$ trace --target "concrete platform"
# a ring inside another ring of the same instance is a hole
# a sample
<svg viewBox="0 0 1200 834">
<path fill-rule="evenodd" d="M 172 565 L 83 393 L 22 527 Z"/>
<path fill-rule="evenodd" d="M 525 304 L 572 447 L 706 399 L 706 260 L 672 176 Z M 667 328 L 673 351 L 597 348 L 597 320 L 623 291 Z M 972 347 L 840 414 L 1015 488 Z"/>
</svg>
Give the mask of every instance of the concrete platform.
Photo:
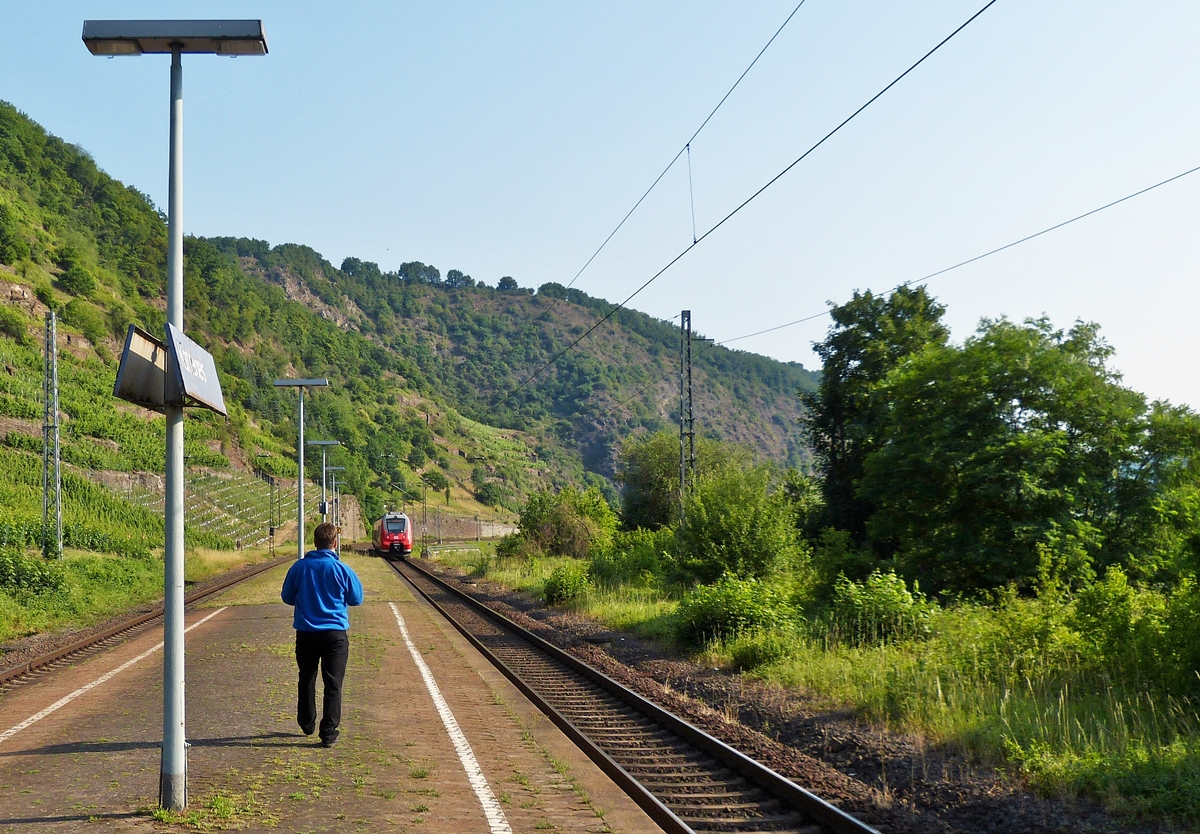
<svg viewBox="0 0 1200 834">
<path fill-rule="evenodd" d="M 288 831 L 367 831 L 488 832 L 550 830 L 573 832 L 656 832 L 658 828 L 450 626 L 410 592 L 382 561 L 348 554 L 368 593 L 365 605 L 352 611 L 350 664 L 346 676 L 341 739 L 333 749 L 322 749 L 295 724 L 295 671 L 291 609 L 276 601 L 284 570 L 269 572 L 188 613 L 188 663 L 189 809 L 175 818 L 156 811 L 161 707 L 161 631 L 155 628 L 106 652 L 0 696 L 0 827 L 12 831 L 145 831 L 176 827 Z M 28 726 L 21 726 L 65 698 L 70 699 Z M 441 713 L 430 688 L 442 693 Z M 412 653 L 427 667 L 423 676 Z"/>
</svg>

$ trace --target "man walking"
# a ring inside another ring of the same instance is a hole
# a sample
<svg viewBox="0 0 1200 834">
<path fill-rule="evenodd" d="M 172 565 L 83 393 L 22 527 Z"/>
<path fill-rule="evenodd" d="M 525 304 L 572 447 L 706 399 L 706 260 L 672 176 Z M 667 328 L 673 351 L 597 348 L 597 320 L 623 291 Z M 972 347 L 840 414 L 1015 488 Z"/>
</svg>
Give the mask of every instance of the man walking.
<svg viewBox="0 0 1200 834">
<path fill-rule="evenodd" d="M 341 562 L 333 547 L 338 532 L 332 523 L 321 523 L 314 531 L 315 548 L 291 566 L 284 581 L 281 596 L 284 602 L 295 607 L 293 624 L 296 631 L 295 655 L 299 669 L 297 720 L 305 735 L 311 735 L 316 728 L 315 682 L 319 663 L 324 686 L 323 713 L 319 728 L 321 747 L 332 747 L 337 739 L 341 712 L 342 685 L 348 658 L 348 606 L 359 606 L 363 600 L 362 585 L 353 570 Z"/>
</svg>

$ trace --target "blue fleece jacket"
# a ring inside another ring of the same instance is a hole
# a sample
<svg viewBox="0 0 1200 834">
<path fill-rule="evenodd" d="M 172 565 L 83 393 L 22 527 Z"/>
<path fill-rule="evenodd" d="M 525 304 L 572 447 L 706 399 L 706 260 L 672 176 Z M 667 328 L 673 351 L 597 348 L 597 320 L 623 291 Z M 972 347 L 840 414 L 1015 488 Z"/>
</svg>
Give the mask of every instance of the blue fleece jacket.
<svg viewBox="0 0 1200 834">
<path fill-rule="evenodd" d="M 359 606 L 363 600 L 363 587 L 353 570 L 341 562 L 335 550 L 310 550 L 302 560 L 293 563 L 284 580 L 281 595 L 284 602 L 295 607 L 293 626 L 298 631 L 346 630 L 350 627 L 347 606 Z"/>
</svg>

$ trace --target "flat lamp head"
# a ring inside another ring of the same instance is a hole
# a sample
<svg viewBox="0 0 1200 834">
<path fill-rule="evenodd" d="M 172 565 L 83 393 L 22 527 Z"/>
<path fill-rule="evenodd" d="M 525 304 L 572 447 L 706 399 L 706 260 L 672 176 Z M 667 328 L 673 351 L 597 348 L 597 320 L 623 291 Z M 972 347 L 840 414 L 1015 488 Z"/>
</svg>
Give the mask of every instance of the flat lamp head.
<svg viewBox="0 0 1200 834">
<path fill-rule="evenodd" d="M 175 51 L 192 54 L 213 54 L 234 57 L 241 55 L 264 55 L 268 52 L 265 34 L 261 20 L 89 20 L 84 22 L 82 40 L 93 55 L 113 56 L 118 55 L 169 54 Z"/>
</svg>

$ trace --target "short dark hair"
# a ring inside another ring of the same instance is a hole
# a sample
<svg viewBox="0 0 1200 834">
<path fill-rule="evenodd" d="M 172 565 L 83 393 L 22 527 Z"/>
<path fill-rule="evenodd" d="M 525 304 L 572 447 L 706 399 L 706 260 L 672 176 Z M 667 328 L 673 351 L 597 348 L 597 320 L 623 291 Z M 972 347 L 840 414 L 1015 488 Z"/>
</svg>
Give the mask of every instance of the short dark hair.
<svg viewBox="0 0 1200 834">
<path fill-rule="evenodd" d="M 337 539 L 337 528 L 332 523 L 327 522 L 317 525 L 314 531 L 314 543 L 317 549 L 330 549 Z"/>
</svg>

